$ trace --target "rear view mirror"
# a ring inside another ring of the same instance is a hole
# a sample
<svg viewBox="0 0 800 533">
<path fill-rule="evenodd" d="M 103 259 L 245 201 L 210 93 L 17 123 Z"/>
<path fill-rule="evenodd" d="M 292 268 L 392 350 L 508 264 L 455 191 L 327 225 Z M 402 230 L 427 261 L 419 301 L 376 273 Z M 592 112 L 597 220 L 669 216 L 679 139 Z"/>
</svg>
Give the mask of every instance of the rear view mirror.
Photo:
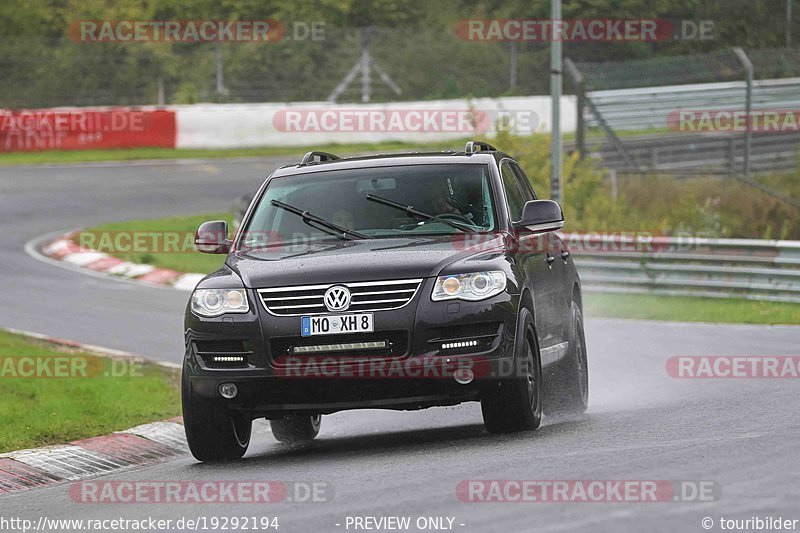
<svg viewBox="0 0 800 533">
<path fill-rule="evenodd" d="M 202 224 L 197 231 L 195 237 L 195 247 L 199 252 L 213 254 L 227 254 L 230 250 L 231 241 L 228 240 L 228 226 L 226 221 L 210 221 Z"/>
<path fill-rule="evenodd" d="M 375 192 L 396 189 L 396 182 L 394 178 L 372 178 L 374 179 L 362 180 L 357 181 L 357 187 L 358 193 Z"/>
<path fill-rule="evenodd" d="M 564 221 L 563 212 L 560 206 L 557 202 L 550 200 L 533 200 L 525 203 L 522 213 L 522 219 L 514 224 L 516 228 L 529 231 L 535 233 L 541 233 L 553 231 L 560 229 L 564 226 Z"/>
</svg>

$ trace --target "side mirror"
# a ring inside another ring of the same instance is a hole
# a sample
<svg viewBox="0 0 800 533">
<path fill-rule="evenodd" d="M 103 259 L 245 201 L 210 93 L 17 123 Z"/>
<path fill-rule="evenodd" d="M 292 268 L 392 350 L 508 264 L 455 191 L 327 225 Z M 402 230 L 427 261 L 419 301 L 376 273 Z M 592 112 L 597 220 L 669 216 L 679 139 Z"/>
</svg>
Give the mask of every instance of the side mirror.
<svg viewBox="0 0 800 533">
<path fill-rule="evenodd" d="M 561 229 L 564 225 L 563 211 L 557 202 L 550 200 L 533 200 L 525 203 L 522 213 L 522 219 L 514 224 L 517 229 L 529 231 L 533 233 L 544 233 Z"/>
<path fill-rule="evenodd" d="M 195 247 L 199 252 L 213 254 L 227 254 L 230 250 L 231 241 L 228 240 L 228 226 L 226 221 L 210 221 L 202 224 L 197 231 L 195 237 Z"/>
</svg>

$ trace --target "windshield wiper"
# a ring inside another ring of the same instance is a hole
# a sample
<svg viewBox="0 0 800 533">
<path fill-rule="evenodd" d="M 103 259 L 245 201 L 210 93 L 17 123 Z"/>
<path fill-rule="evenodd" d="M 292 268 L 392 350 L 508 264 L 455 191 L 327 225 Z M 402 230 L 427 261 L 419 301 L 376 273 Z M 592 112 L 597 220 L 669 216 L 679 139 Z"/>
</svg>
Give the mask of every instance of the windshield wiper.
<svg viewBox="0 0 800 533">
<path fill-rule="evenodd" d="M 410 205 L 405 205 L 367 192 L 366 199 L 373 201 L 404 211 L 412 217 L 422 219 L 426 221 L 430 221 L 434 220 L 441 223 L 466 232 L 475 233 L 478 231 L 469 225 L 442 218 L 438 216 L 429 214 L 419 210 Z"/>
<path fill-rule="evenodd" d="M 273 199 L 270 203 L 272 205 L 285 210 L 301 217 L 305 223 L 315 227 L 312 223 L 322 227 L 317 228 L 331 235 L 346 239 L 350 236 L 360 239 L 369 239 L 370 237 L 364 234 L 339 225 L 318 216 L 306 210 L 302 210 L 294 206 Z"/>
</svg>

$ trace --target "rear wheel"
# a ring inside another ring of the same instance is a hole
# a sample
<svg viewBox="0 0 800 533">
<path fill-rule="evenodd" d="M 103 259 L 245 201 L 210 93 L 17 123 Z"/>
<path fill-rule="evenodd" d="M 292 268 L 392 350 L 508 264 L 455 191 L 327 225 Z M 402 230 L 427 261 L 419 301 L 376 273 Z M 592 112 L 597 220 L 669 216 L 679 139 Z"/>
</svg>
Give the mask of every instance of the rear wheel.
<svg viewBox="0 0 800 533">
<path fill-rule="evenodd" d="M 194 392 L 184 367 L 182 379 L 182 397 L 183 419 L 188 445 L 193 456 L 200 461 L 206 462 L 232 460 L 241 458 L 248 448 L 251 434 L 252 420 L 246 415 L 227 408 L 222 401 L 201 397 Z"/>
<path fill-rule="evenodd" d="M 588 407 L 589 382 L 588 371 L 588 364 L 582 312 L 578 304 L 573 301 L 571 305 L 571 324 L 569 352 L 566 358 L 561 362 L 560 377 L 556 380 L 558 388 L 554 393 L 547 408 L 548 414 L 582 414 Z"/>
<path fill-rule="evenodd" d="M 502 379 L 482 396 L 481 405 L 485 428 L 492 433 L 504 433 L 535 429 L 540 426 L 542 414 L 542 376 L 538 345 L 531 315 L 524 307 L 517 322 L 519 322 L 515 346 L 515 360 L 514 371 L 511 376 Z"/>
<path fill-rule="evenodd" d="M 321 415 L 316 415 L 294 416 L 285 417 L 280 419 L 270 420 L 270 424 L 273 435 L 278 441 L 286 443 L 300 443 L 312 441 L 318 434 L 321 426 Z"/>
</svg>

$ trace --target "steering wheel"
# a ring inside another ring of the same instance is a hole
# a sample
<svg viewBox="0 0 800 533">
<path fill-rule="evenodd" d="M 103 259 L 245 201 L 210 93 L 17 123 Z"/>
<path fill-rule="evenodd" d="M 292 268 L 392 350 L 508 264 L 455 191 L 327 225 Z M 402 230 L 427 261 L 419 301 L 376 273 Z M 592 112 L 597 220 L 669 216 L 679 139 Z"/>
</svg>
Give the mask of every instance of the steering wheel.
<svg viewBox="0 0 800 533">
<path fill-rule="evenodd" d="M 433 222 L 438 219 L 451 220 L 457 222 L 466 224 L 470 226 L 475 226 L 475 225 L 470 218 L 464 215 L 457 213 L 445 213 L 443 214 L 434 216 L 434 217 L 423 222 L 428 223 Z"/>
<path fill-rule="evenodd" d="M 477 227 L 470 218 L 464 215 L 456 213 L 444 213 L 444 214 L 433 216 L 432 218 L 413 223 L 414 224 L 403 224 L 398 228 L 404 230 L 413 229 L 429 223 L 435 222 L 442 219 L 449 220 L 472 227 Z"/>
</svg>

